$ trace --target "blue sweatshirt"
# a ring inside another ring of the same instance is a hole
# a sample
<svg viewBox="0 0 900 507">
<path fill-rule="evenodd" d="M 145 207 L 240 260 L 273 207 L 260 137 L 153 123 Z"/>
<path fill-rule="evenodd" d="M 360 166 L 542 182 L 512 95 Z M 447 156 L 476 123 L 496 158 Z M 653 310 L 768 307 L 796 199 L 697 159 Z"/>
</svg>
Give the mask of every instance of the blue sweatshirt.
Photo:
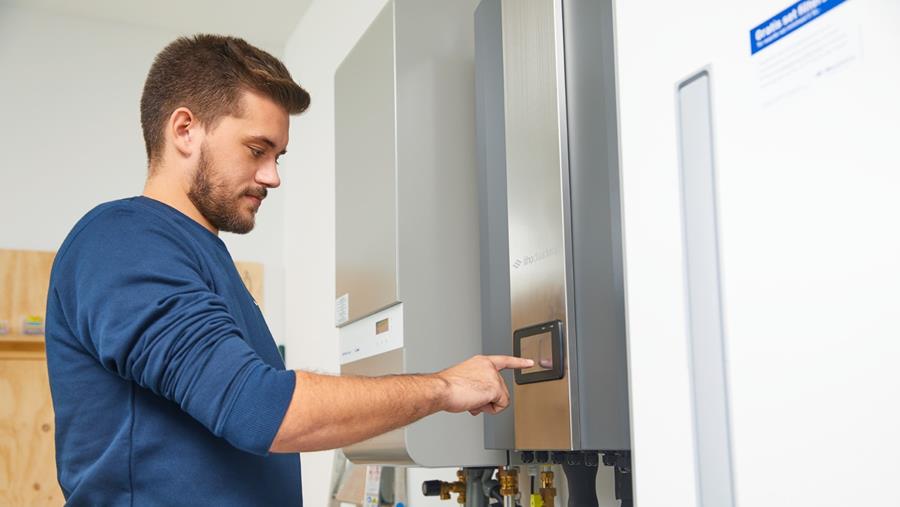
<svg viewBox="0 0 900 507">
<path fill-rule="evenodd" d="M 56 423 L 57 474 L 68 505 L 79 506 L 252 506 L 301 506 L 299 454 L 268 454 L 296 385 L 293 372 L 286 370 L 258 306 L 246 289 L 222 240 L 199 224 L 173 208 L 144 196 L 100 204 L 77 223 L 56 254 L 49 287 L 46 322 L 47 358 Z"/>
</svg>

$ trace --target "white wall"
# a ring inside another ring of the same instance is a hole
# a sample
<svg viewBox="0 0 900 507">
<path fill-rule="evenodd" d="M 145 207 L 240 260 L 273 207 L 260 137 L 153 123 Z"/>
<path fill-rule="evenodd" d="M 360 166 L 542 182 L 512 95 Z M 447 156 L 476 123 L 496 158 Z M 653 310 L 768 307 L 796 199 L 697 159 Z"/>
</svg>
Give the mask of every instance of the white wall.
<svg viewBox="0 0 900 507">
<path fill-rule="evenodd" d="M 140 127 L 139 102 L 143 83 L 154 56 L 180 33 L 0 5 L 0 179 L 0 224 L 0 248 L 56 250 L 79 217 L 101 202 L 141 194 L 146 172 L 146 156 Z M 262 262 L 266 268 L 265 295 L 267 319 L 277 341 L 284 335 L 283 260 L 283 193 L 275 190 L 262 206 L 255 231 L 244 237 L 222 234 L 235 259 Z"/>
</svg>

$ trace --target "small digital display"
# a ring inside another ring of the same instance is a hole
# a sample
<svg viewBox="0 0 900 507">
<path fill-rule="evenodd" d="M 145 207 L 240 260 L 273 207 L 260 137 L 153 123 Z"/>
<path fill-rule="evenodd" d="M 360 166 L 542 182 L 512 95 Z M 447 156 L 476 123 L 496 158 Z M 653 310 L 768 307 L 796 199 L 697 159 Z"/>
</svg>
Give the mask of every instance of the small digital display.
<svg viewBox="0 0 900 507">
<path fill-rule="evenodd" d="M 376 322 L 375 327 L 376 335 L 389 331 L 389 319 L 384 319 Z"/>
<path fill-rule="evenodd" d="M 564 325 L 559 319 L 518 329 L 513 332 L 513 355 L 520 357 L 533 360 L 535 364 L 528 368 L 515 370 L 514 375 L 517 384 L 529 384 L 539 382 L 552 381 L 564 378 L 565 373 Z"/>
<path fill-rule="evenodd" d="M 553 367 L 553 345 L 552 334 L 549 332 L 523 337 L 521 340 L 521 358 L 532 359 L 534 362 L 534 366 L 520 370 L 523 374 L 527 374 L 537 372 L 551 370 Z"/>
</svg>

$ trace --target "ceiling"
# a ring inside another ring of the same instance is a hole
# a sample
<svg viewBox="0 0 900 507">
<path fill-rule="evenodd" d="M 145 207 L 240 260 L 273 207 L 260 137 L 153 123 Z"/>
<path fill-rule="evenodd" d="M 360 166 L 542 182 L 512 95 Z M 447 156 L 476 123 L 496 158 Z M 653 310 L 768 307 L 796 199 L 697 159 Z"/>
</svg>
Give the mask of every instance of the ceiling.
<svg viewBox="0 0 900 507">
<path fill-rule="evenodd" d="M 10 5 L 18 7 L 36 9 L 67 15 L 75 15 L 115 22 L 138 25 L 186 34 L 205 32 L 227 34 L 242 37 L 253 43 L 281 53 L 288 38 L 313 0 L 259 0 L 241 2 L 230 0 L 31 0 L 0 0 L 0 5 Z"/>
</svg>

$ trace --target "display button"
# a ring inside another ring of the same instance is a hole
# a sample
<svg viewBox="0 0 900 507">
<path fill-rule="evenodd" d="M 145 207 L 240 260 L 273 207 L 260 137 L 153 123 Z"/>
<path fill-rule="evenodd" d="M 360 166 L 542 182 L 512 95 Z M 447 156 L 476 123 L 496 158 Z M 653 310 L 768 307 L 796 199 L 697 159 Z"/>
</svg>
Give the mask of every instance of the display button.
<svg viewBox="0 0 900 507">
<path fill-rule="evenodd" d="M 552 335 L 549 331 L 538 335 L 523 337 L 521 343 L 521 358 L 532 359 L 534 362 L 534 366 L 520 370 L 526 374 L 541 371 L 551 370 L 553 368 Z"/>
</svg>

